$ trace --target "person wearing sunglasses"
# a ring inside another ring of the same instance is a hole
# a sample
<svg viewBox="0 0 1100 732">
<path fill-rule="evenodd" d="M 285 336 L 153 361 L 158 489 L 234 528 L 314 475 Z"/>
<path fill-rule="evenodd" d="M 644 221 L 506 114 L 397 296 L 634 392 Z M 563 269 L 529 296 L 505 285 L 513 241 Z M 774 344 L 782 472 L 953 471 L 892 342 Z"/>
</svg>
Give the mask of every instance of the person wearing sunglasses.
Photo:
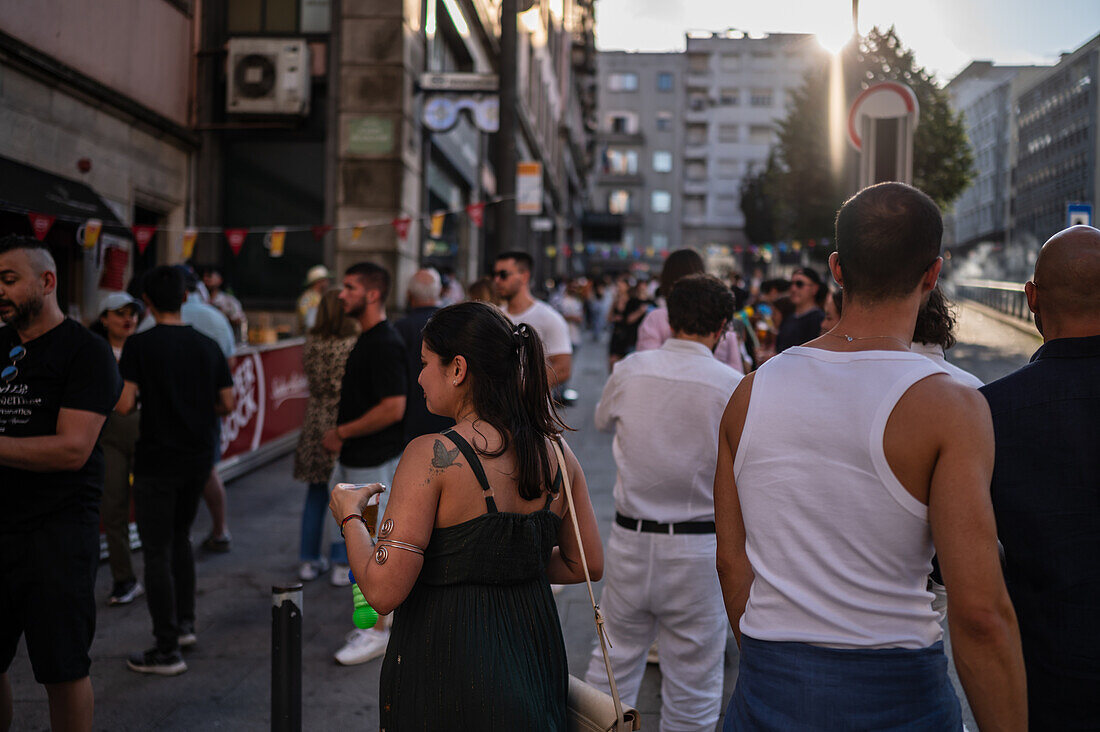
<svg viewBox="0 0 1100 732">
<path fill-rule="evenodd" d="M 547 372 L 551 390 L 568 382 L 571 375 L 573 350 L 567 323 L 562 315 L 549 305 L 534 298 L 530 291 L 530 282 L 533 260 L 529 254 L 519 251 L 501 253 L 495 260 L 493 272 L 495 292 L 505 301 L 501 307 L 505 315 L 514 323 L 527 323 L 534 328 L 543 343 L 547 360 Z"/>
<path fill-rule="evenodd" d="M 810 268 L 798 268 L 792 275 L 790 289 L 788 295 L 794 308 L 793 314 L 783 318 L 776 340 L 776 353 L 780 353 L 790 347 L 800 345 L 818 337 L 821 331 L 821 323 L 825 316 L 823 307 L 828 291 L 817 271 Z"/>
<path fill-rule="evenodd" d="M 36 680 L 45 686 L 54 730 L 91 730 L 94 703 L 89 652 L 95 629 L 94 583 L 99 561 L 99 505 L 103 482 L 103 454 L 96 443 L 106 418 L 116 404 L 123 386 L 109 344 L 63 314 L 57 299 L 57 267 L 46 245 L 28 236 L 10 235 L 0 239 L 0 317 L 7 326 L 0 329 L 0 557 L 0 727 L 7 728 L 12 722 L 12 692 L 8 675 L 20 638 L 25 636 L 27 652 Z"/>
</svg>

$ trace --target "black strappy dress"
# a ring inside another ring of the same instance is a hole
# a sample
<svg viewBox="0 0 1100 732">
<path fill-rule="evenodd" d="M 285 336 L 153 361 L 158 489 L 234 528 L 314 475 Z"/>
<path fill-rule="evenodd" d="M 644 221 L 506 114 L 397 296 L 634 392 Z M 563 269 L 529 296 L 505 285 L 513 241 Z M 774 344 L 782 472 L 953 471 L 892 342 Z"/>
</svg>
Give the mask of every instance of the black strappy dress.
<svg viewBox="0 0 1100 732">
<path fill-rule="evenodd" d="M 566 655 L 557 609 L 545 570 L 558 536 L 561 519 L 550 508 L 552 493 L 543 508 L 528 514 L 498 512 L 483 468 L 474 450 L 460 435 L 450 430 L 442 433 L 461 450 L 486 494 L 487 513 L 459 524 L 433 530 L 419 577 L 406 600 L 396 609 L 380 681 L 380 719 L 383 732 L 415 730 L 565 730 L 568 675 Z M 561 481 L 560 474 L 553 485 L 556 493 Z"/>
</svg>

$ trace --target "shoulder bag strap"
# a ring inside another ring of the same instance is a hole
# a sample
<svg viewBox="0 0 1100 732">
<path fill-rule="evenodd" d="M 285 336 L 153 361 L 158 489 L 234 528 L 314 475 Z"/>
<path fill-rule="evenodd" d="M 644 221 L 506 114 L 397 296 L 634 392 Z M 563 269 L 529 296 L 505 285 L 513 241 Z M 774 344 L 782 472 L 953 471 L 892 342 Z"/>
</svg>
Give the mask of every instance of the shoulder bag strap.
<svg viewBox="0 0 1100 732">
<path fill-rule="evenodd" d="M 595 600 L 582 539 L 571 490 L 571 482 L 559 439 L 551 441 L 558 463 L 572 524 L 577 537 L 580 556 L 591 604 L 594 612 L 595 624 L 616 713 L 616 728 L 626 729 L 626 723 L 619 694 L 607 650 L 610 644 L 607 639 L 603 616 Z"/>
</svg>

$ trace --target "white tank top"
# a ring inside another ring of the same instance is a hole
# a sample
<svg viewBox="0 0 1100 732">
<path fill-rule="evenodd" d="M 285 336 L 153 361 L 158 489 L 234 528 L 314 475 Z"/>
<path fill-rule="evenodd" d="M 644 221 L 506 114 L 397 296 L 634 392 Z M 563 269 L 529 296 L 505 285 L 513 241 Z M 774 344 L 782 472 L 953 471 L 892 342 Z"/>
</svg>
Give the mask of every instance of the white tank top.
<svg viewBox="0 0 1100 732">
<path fill-rule="evenodd" d="M 884 427 L 897 401 L 917 380 L 946 371 L 922 355 L 891 351 L 832 352 L 810 347 L 794 347 L 771 359 L 755 375 L 745 425 L 733 467 L 747 534 L 747 555 L 755 574 L 740 630 L 758 640 L 799 642 L 842 648 L 924 648 L 938 641 L 942 635 L 926 584 L 934 551 L 925 506 L 904 489 L 889 467 L 883 448 Z"/>
</svg>

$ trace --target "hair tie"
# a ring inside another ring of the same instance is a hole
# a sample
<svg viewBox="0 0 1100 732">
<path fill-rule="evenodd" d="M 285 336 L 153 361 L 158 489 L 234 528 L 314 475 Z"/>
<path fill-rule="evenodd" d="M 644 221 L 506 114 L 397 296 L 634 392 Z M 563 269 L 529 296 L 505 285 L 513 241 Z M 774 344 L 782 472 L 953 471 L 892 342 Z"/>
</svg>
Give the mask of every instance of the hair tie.
<svg viewBox="0 0 1100 732">
<path fill-rule="evenodd" d="M 531 332 L 529 326 L 525 323 L 520 323 L 512 333 L 512 339 L 517 351 L 523 347 L 526 341 L 530 338 Z"/>
</svg>

